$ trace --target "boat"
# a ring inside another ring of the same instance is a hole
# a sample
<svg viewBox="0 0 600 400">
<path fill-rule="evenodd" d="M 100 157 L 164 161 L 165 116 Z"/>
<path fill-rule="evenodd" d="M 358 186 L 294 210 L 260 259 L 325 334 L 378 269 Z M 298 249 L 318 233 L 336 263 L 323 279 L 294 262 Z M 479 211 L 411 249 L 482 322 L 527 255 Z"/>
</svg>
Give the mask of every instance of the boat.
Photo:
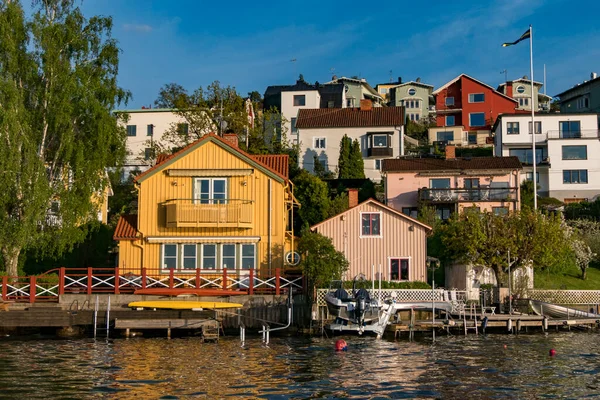
<svg viewBox="0 0 600 400">
<path fill-rule="evenodd" d="M 197 288 L 147 288 L 145 289 L 141 289 L 135 290 L 134 294 L 137 295 L 166 296 L 181 296 L 190 295 L 210 297 L 245 295 L 248 293 L 243 291 L 223 289 Z"/>
<path fill-rule="evenodd" d="M 533 310 L 537 315 L 546 316 L 559 319 L 581 318 L 600 319 L 600 314 L 592 313 L 587 312 L 576 309 L 558 305 L 537 300 L 529 300 L 530 305 Z"/>
<path fill-rule="evenodd" d="M 149 309 L 164 309 L 187 310 L 218 309 L 235 309 L 242 308 L 244 305 L 237 303 L 224 302 L 202 301 L 169 300 L 157 300 L 155 301 L 137 301 L 128 303 L 128 307 L 136 309 L 142 308 Z"/>
</svg>

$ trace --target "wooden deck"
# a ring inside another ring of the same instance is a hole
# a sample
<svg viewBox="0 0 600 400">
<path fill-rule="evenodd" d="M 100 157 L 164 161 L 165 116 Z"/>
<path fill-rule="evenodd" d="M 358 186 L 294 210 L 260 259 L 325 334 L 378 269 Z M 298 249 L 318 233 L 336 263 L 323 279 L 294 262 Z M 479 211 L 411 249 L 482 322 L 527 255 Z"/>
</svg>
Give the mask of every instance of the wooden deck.
<svg viewBox="0 0 600 400">
<path fill-rule="evenodd" d="M 219 337 L 220 325 L 219 321 L 212 319 L 120 319 L 116 318 L 114 329 L 121 330 L 125 330 L 125 336 L 130 338 L 131 330 L 167 330 L 167 337 L 171 338 L 171 330 L 175 329 L 196 330 L 200 331 L 204 340 L 214 340 L 218 341 Z"/>
</svg>

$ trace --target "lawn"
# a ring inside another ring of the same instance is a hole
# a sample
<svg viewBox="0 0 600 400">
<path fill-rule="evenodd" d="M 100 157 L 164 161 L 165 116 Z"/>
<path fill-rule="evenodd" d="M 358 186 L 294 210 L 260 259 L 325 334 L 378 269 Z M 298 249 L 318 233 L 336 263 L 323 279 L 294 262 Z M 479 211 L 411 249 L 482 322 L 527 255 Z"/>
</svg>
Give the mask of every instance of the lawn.
<svg viewBox="0 0 600 400">
<path fill-rule="evenodd" d="M 579 290 L 600 290 L 600 266 L 597 264 L 588 268 L 586 281 L 580 278 L 581 274 L 580 270 L 577 268 L 573 268 L 562 273 L 558 274 L 551 274 L 541 271 L 535 271 L 534 284 L 536 289 L 556 289 Z"/>
</svg>

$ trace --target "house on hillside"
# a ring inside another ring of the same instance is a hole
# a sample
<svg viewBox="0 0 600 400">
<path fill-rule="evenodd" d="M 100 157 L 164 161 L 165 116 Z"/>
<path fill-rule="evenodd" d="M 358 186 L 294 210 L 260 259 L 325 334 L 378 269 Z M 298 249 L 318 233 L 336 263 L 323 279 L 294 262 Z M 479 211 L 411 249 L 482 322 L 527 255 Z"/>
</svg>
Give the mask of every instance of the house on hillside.
<svg viewBox="0 0 600 400">
<path fill-rule="evenodd" d="M 371 100 L 361 100 L 361 108 L 323 109 L 300 109 L 296 124 L 300 146 L 300 152 L 299 163 L 301 167 L 313 173 L 315 156 L 324 167 L 326 171 L 336 172 L 340 149 L 340 142 L 345 134 L 351 139 L 359 141 L 364 161 L 365 176 L 377 182 L 381 179 L 381 163 L 383 159 L 398 157 L 404 153 L 404 111 L 402 107 L 372 107 Z"/>
<path fill-rule="evenodd" d="M 438 142 L 462 146 L 479 146 L 492 145 L 491 129 L 497 116 L 501 114 L 514 112 L 518 105 L 518 101 L 496 90 L 492 87 L 465 74 L 462 74 L 434 91 L 433 93 L 436 97 L 436 121 L 437 127 L 429 129 L 429 143 Z"/>
<path fill-rule="evenodd" d="M 222 138 L 214 134 L 208 134 L 174 154 L 163 159 L 152 168 L 137 176 L 134 181 L 139 194 L 137 215 L 121 216 L 114 235 L 119 247 L 118 265 L 122 274 L 140 275 L 142 268 L 146 268 L 148 276 L 168 275 L 172 269 L 177 276 L 189 276 L 198 270 L 204 273 L 220 273 L 226 267 L 230 276 L 239 276 L 251 269 L 265 275 L 274 274 L 276 269 L 285 267 L 285 257 L 294 250 L 294 238 L 291 229 L 292 208 L 298 205 L 293 196 L 291 183 L 288 179 L 288 155 L 250 155 L 238 148 L 236 134 L 226 134 Z"/>
<path fill-rule="evenodd" d="M 581 113 L 536 113 L 535 118 L 536 168 L 536 183 L 539 189 L 539 195 L 553 197 L 565 203 L 596 200 L 600 194 L 600 131 L 598 125 L 599 114 Z M 521 180 L 533 180 L 533 158 L 530 114 L 513 114 L 500 114 L 493 128 L 495 143 L 494 152 L 495 156 L 517 156 L 524 167 Z"/>
<path fill-rule="evenodd" d="M 519 191 L 521 164 L 517 157 L 489 157 L 455 158 L 455 146 L 446 146 L 446 158 L 416 158 L 408 157 L 385 160 L 383 164 L 385 204 L 415 219 L 421 206 L 433 207 L 439 219 L 446 220 L 454 213 L 461 212 L 466 208 L 503 214 L 520 209 L 520 191 Z"/>
<path fill-rule="evenodd" d="M 371 100 L 374 106 L 378 107 L 384 102 L 384 98 L 363 78 L 356 78 L 338 77 L 334 75 L 331 81 L 325 83 L 325 85 L 335 85 L 342 84 L 344 89 L 345 97 L 345 103 L 344 107 L 359 107 L 361 100 Z"/>
<path fill-rule="evenodd" d="M 391 106 L 404 106 L 407 120 L 415 122 L 424 121 L 428 121 L 435 110 L 433 95 L 433 86 L 421 82 L 420 77 L 413 81 L 402 83 L 399 77 L 400 83 L 389 89 Z"/>
<path fill-rule="evenodd" d="M 518 105 L 517 110 L 531 111 L 532 107 L 531 102 L 531 81 L 526 75 L 522 78 L 500 84 L 497 89 L 500 92 L 518 101 Z M 540 92 L 543 85 L 541 82 L 533 81 L 534 91 L 534 99 L 535 103 L 534 108 L 535 111 L 549 111 L 552 97 Z"/>
<path fill-rule="evenodd" d="M 427 255 L 427 235 L 432 228 L 373 199 L 358 204 L 358 193 L 356 189 L 349 189 L 349 209 L 322 222 L 311 227 L 312 230 L 332 239 L 335 248 L 344 254 L 349 263 L 349 268 L 346 274 L 346 279 L 351 279 L 362 273 L 369 281 L 372 277 L 386 281 L 427 281 L 426 261 Z"/>
<path fill-rule="evenodd" d="M 589 80 L 576 84 L 572 87 L 556 95 L 559 99 L 560 109 L 561 113 L 589 113 L 591 112 L 600 113 L 600 78 L 596 72 L 591 72 Z"/>
</svg>

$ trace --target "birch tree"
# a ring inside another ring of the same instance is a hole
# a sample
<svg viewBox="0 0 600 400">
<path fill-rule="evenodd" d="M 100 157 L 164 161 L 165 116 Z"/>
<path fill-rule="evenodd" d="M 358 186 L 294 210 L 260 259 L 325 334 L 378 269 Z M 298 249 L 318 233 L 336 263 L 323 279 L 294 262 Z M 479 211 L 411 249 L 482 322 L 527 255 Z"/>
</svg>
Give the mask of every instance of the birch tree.
<svg viewBox="0 0 600 400">
<path fill-rule="evenodd" d="M 126 101 L 130 94 L 117 86 L 119 50 L 116 41 L 111 37 L 112 19 L 107 17 L 85 18 L 73 0 L 34 0 L 32 15 L 27 17 L 20 2 L 16 0 L 0 0 L 0 188 L 0 252 L 8 275 L 16 276 L 19 256 L 24 249 L 36 249 L 46 254 L 60 253 L 85 238 L 84 224 L 96 215 L 97 207 L 93 198 L 103 192 L 108 182 L 105 169 L 122 161 L 125 153 L 125 133 L 111 112 L 118 103 Z"/>
</svg>

